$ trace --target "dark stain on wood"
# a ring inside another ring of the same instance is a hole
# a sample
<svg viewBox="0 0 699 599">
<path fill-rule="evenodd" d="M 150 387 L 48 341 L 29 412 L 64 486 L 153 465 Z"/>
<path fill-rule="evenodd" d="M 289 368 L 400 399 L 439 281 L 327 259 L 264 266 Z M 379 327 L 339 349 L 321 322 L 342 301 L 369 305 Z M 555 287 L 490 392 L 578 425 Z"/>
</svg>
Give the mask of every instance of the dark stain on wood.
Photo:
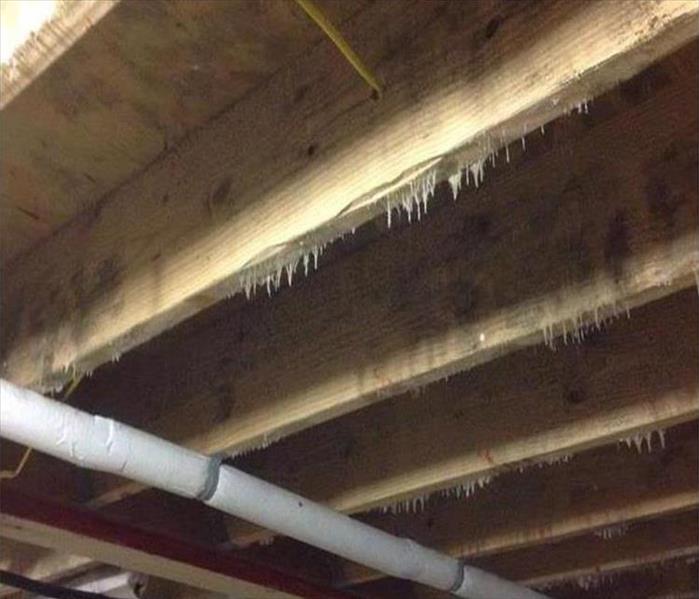
<svg viewBox="0 0 699 599">
<path fill-rule="evenodd" d="M 681 212 L 684 207 L 690 205 L 690 198 L 696 194 L 696 174 L 699 167 L 699 151 L 695 139 L 684 142 L 674 140 L 653 160 L 649 161 L 646 167 L 648 176 L 644 190 L 646 204 L 654 225 L 664 230 L 665 235 L 671 236 L 677 225 L 683 225 Z M 674 181 L 685 181 L 688 183 L 678 185 Z M 673 180 L 673 185 L 667 182 Z"/>
<path fill-rule="evenodd" d="M 648 180 L 645 191 L 647 204 L 650 212 L 654 220 L 662 222 L 668 228 L 673 228 L 675 220 L 675 215 L 679 207 L 682 202 L 682 198 L 672 191 L 665 180 L 659 176 L 651 176 Z"/>
<path fill-rule="evenodd" d="M 341 452 L 341 456 L 344 460 L 348 460 L 353 454 L 355 449 L 355 442 L 353 438 L 347 440 Z"/>
<path fill-rule="evenodd" d="M 502 22 L 502 17 L 498 16 L 494 16 L 487 24 L 485 30 L 485 35 L 486 39 L 491 39 L 497 32 Z"/>
<path fill-rule="evenodd" d="M 572 279 L 577 282 L 583 282 L 588 279 L 594 270 L 594 263 L 591 251 L 584 238 L 584 230 L 579 229 L 558 243 L 559 248 L 558 251 L 563 257 L 568 272 L 572 275 Z"/>
<path fill-rule="evenodd" d="M 302 102 L 307 93 L 309 89 L 309 85 L 302 85 L 295 90 L 293 99 L 294 103 L 298 104 L 298 103 Z"/>
<path fill-rule="evenodd" d="M 575 387 L 568 390 L 565 397 L 568 402 L 574 405 L 580 404 L 586 401 L 587 397 L 585 393 L 579 388 Z"/>
<path fill-rule="evenodd" d="M 222 422 L 229 419 L 236 404 L 235 392 L 232 383 L 221 383 L 215 388 L 216 405 L 215 420 L 218 422 Z"/>
<path fill-rule="evenodd" d="M 229 195 L 232 183 L 232 180 L 229 175 L 222 180 L 216 188 L 211 197 L 212 201 L 214 205 L 220 205 L 226 201 Z"/>
<path fill-rule="evenodd" d="M 96 283 L 94 287 L 94 291 L 103 294 L 113 291 L 118 285 L 120 281 L 121 270 L 116 257 L 114 256 L 102 261 L 96 271 Z"/>
<path fill-rule="evenodd" d="M 478 304 L 478 289 L 467 279 L 463 278 L 455 281 L 453 288 L 453 307 L 454 313 L 459 319 L 472 316 Z"/>
<path fill-rule="evenodd" d="M 609 223 L 605 243 L 604 257 L 607 265 L 611 271 L 615 281 L 618 283 L 621 279 L 624 273 L 624 261 L 631 252 L 629 241 L 629 233 L 626 214 L 622 209 L 615 214 Z"/>
<path fill-rule="evenodd" d="M 620 84 L 619 89 L 620 96 L 629 104 L 633 106 L 640 104 L 659 91 L 671 83 L 671 78 L 666 71 L 661 65 L 656 64 L 650 66 L 638 75 Z"/>
</svg>

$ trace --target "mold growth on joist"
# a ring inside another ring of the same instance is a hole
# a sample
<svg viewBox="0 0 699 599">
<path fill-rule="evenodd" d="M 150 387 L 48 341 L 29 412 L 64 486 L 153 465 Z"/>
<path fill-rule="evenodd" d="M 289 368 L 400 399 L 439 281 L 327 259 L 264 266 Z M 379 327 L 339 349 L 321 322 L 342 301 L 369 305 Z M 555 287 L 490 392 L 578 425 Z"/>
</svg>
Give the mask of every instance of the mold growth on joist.
<svg viewBox="0 0 699 599">
<path fill-rule="evenodd" d="M 456 150 L 452 154 L 436 158 L 413 170 L 413 174 L 404 175 L 395 183 L 378 192 L 370 201 L 379 201 L 386 216 L 387 226 L 391 229 L 395 212 L 399 217 L 405 213 L 408 224 L 419 221 L 427 213 L 428 203 L 433 196 L 438 183 L 448 182 L 454 201 L 458 198 L 463 187 L 473 185 L 476 190 L 483 184 L 487 163 L 495 168 L 500 151 L 504 150 L 506 163 L 510 163 L 509 143 L 518 138 L 521 142 L 522 150 L 526 151 L 526 135 L 538 128 L 541 134 L 545 134 L 544 121 L 535 127 L 525 122 L 519 136 L 502 127 L 498 136 L 487 135 L 467 143 L 468 154 L 481 157 L 469 160 L 458 157 L 462 150 Z M 329 244 L 355 232 L 357 226 L 352 226 L 347 230 L 333 232 L 333 226 L 329 223 L 322 231 L 280 246 L 273 257 L 253 259 L 228 284 L 226 295 L 230 297 L 243 290 L 248 299 L 254 298 L 258 287 L 265 288 L 269 296 L 279 288 L 284 277 L 291 284 L 299 264 L 303 264 L 304 275 L 308 276 L 311 262 L 317 271 L 319 258 Z M 588 100 L 584 98 L 569 105 L 564 115 L 588 113 Z M 231 182 L 227 178 L 217 188 L 212 197 L 212 201 L 219 201 L 230 194 Z M 338 217 L 350 212 L 356 203 L 360 208 L 368 200 L 360 197 L 359 201 L 352 202 Z"/>
</svg>

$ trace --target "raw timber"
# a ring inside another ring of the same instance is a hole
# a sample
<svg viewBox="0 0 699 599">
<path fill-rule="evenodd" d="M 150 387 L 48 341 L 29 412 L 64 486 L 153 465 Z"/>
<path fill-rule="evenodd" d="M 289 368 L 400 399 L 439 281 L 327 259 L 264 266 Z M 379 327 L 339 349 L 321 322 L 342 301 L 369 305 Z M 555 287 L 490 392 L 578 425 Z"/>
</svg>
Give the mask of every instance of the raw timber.
<svg viewBox="0 0 699 599">
<path fill-rule="evenodd" d="M 425 387 L 418 395 L 396 397 L 275 444 L 261 452 L 254 452 L 237 462 L 247 471 L 351 513 L 389 506 L 395 511 L 410 511 L 424 506 L 427 496 L 437 491 L 471 495 L 501 473 L 564 459 L 592 447 L 623 441 L 645 451 L 662 443 L 663 429 L 699 417 L 699 357 L 696 334 L 699 306 L 694 289 L 632 311 L 630 319 L 614 323 L 606 332 L 593 332 L 585 343 L 567 345 L 554 352 L 539 349 L 523 350 L 443 382 Z M 237 520 L 229 526 L 232 539 L 240 545 L 258 537 L 249 527 Z M 501 424 L 495 432 L 491 427 L 495 421 Z"/>
<path fill-rule="evenodd" d="M 0 65 L 0 127 L 12 144 L 4 144 L 0 165 L 2 169 L 0 263 L 4 265 L 29 249 L 128 180 L 168 149 L 261 83 L 307 45 L 318 41 L 323 35 L 288 1 L 263 2 L 254 10 L 248 2 L 207 0 L 193 2 L 85 0 L 59 0 L 55 16 L 28 41 L 7 65 Z M 332 0 L 324 2 L 324 8 L 339 25 L 363 6 L 363 1 Z"/>
<path fill-rule="evenodd" d="M 671 572 L 678 567 L 695 572 L 698 550 L 697 512 L 690 512 L 663 519 L 637 523 L 626 532 L 609 540 L 602 540 L 594 535 L 571 539 L 553 545 L 508 553 L 489 560 L 483 560 L 491 569 L 505 573 L 510 577 L 545 589 L 554 596 L 570 596 L 563 590 L 565 584 L 579 588 L 580 597 L 594 596 L 611 597 L 610 590 L 617 579 L 631 573 L 642 581 L 651 571 L 662 573 L 669 568 Z M 369 596 L 408 596 L 417 599 L 428 599 L 440 596 L 415 586 L 391 581 L 382 581 L 359 586 Z M 685 576 L 681 587 L 668 587 L 667 597 L 692 597 L 696 594 L 680 595 L 678 591 L 696 591 L 695 576 Z M 621 597 L 644 596 L 653 585 L 644 586 L 642 582 L 634 593 L 620 594 Z"/>
<path fill-rule="evenodd" d="M 536 466 L 532 469 L 503 475 L 470 497 L 435 497 L 421 509 L 403 511 L 397 514 L 374 512 L 361 517 L 387 530 L 400 530 L 421 542 L 427 542 L 452 554 L 466 558 L 472 563 L 486 563 L 512 551 L 562 541 L 567 538 L 603 531 L 612 527 L 671 516 L 676 513 L 695 512 L 699 506 L 699 490 L 689 474 L 697 470 L 697 428 L 693 423 L 671 432 L 666 449 L 658 446 L 652 451 L 623 448 L 613 445 L 580 454 L 564 463 Z M 342 576 L 344 583 L 365 581 L 378 576 L 374 573 L 348 563 Z"/>
<path fill-rule="evenodd" d="M 557 598 L 655 596 L 697 597 L 699 430 L 699 4 L 692 0 L 542 1 L 357 0 L 237 1 L 96 0 L 60 9 L 0 74 L 1 208 L 0 378 L 58 397 L 69 381 L 81 381 L 67 402 L 113 428 L 97 451 L 111 455 L 117 434 L 126 424 L 203 455 L 207 484 L 182 498 L 159 490 L 158 477 L 142 483 L 73 466 L 91 464 L 88 434 L 53 452 L 75 433 L 67 415 L 54 442 L 24 462 L 25 447 L 0 440 L 0 569 L 67 586 L 107 565 L 149 576 L 142 598 L 300 597 L 439 598 L 452 595 L 405 580 L 408 570 L 431 570 L 432 551 L 463 574 L 439 588 L 455 590 L 470 566 Z M 287 519 L 316 501 L 356 530 L 368 525 L 412 550 L 430 548 L 404 569 L 380 571 L 323 550 L 322 525 L 304 537 L 263 519 L 269 530 L 212 508 L 223 471 L 274 485 L 258 504 L 272 514 L 276 493 L 298 493 Z M 344 36 L 382 92 L 374 94 L 326 34 L 332 29 Z M 153 452 L 130 452 L 117 473 L 162 463 Z M 5 410 L 0 428 L 22 421 Z"/>
<path fill-rule="evenodd" d="M 89 371 L 224 297 L 254 287 L 287 266 L 291 272 L 308 252 L 391 207 L 428 201 L 431 181 L 446 179 L 462 169 L 486 160 L 494 151 L 627 78 L 696 36 L 696 2 L 641 3 L 630 0 L 611 3 L 479 3 L 467 12 L 458 3 L 418 2 L 409 11 L 393 2 L 373 3 L 346 23 L 346 34 L 385 81 L 386 92 L 380 103 L 372 100 L 353 71 L 327 60 L 328 46 L 318 45 L 154 163 L 6 270 L 2 310 L 13 313 L 16 326 L 3 328 L 3 374 L 11 380 L 40 389 L 58 388 L 76 371 Z"/>
<path fill-rule="evenodd" d="M 436 190 L 443 206 L 420 223 L 397 228 L 338 259 L 306 280 L 269 300 L 263 298 L 246 305 L 227 304 L 123 359 L 82 388 L 86 397 L 102 399 L 90 407 L 139 426 L 147 423 L 153 431 L 206 452 L 241 452 L 408 389 L 419 387 L 525 346 L 566 335 L 568 341 L 637 305 L 694 283 L 699 260 L 696 172 L 697 77 L 673 76 L 670 65 L 696 64 L 694 46 L 676 55 L 665 70 L 650 78 L 656 92 L 645 96 L 619 91 L 599 99 L 592 114 L 566 117 L 548 127 L 548 135 L 533 134 L 526 152 L 513 150 L 510 164 L 494 168 L 485 184 L 453 203 L 448 184 Z M 104 489 L 107 502 L 129 490 Z M 139 401 L 116 402 L 127 392 Z M 656 190 L 674 190 L 656 200 Z M 191 347 L 198 347 L 197 360 L 191 361 Z M 638 86 L 644 90 L 649 80 L 642 76 Z M 657 110 L 669 115 L 662 121 L 655 117 Z M 149 375 L 155 369 L 163 375 L 155 379 Z"/>
</svg>

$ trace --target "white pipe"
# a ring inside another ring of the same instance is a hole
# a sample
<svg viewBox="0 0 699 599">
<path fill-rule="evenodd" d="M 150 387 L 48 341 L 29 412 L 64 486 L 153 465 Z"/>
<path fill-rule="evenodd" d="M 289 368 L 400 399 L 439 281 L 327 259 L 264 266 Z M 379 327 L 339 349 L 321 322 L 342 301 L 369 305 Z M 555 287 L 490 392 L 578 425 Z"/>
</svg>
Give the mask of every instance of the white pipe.
<svg viewBox="0 0 699 599">
<path fill-rule="evenodd" d="M 543 599 L 543 595 L 472 567 L 464 566 L 460 561 L 406 539 L 391 535 L 290 492 L 279 488 L 229 466 L 221 466 L 218 458 L 210 458 L 113 420 L 91 415 L 0 379 L 0 436 L 80 466 L 121 475 L 136 481 L 186 497 L 201 500 L 215 508 L 390 575 L 411 580 L 470 599 Z"/>
</svg>

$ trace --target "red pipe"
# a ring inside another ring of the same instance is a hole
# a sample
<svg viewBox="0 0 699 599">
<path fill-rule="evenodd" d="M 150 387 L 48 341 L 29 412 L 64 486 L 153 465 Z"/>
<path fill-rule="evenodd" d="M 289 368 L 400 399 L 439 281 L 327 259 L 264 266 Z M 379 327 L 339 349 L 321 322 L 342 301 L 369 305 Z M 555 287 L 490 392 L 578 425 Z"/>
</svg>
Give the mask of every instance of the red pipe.
<svg viewBox="0 0 699 599">
<path fill-rule="evenodd" d="M 226 576 L 309 599 L 350 599 L 355 596 L 339 590 L 319 585 L 273 569 L 263 565 L 250 562 L 228 551 L 188 542 L 157 532 L 143 529 L 108 518 L 101 514 L 83 508 L 52 502 L 5 488 L 0 495 L 0 513 L 23 520 L 44 525 L 89 537 L 112 544 L 137 550 L 200 568 Z"/>
</svg>

